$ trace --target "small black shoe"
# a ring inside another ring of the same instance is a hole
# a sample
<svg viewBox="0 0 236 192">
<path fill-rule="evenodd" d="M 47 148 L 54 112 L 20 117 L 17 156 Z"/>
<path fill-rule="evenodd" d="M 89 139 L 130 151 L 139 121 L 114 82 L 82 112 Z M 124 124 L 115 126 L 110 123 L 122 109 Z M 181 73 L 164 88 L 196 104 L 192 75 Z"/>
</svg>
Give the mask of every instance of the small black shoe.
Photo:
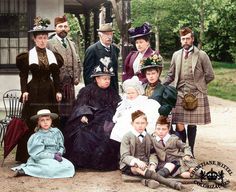
<svg viewBox="0 0 236 192">
<path fill-rule="evenodd" d="M 14 176 L 15 177 L 23 176 L 26 175 L 23 169 L 19 169 L 19 171 L 18 169 Z"/>
</svg>

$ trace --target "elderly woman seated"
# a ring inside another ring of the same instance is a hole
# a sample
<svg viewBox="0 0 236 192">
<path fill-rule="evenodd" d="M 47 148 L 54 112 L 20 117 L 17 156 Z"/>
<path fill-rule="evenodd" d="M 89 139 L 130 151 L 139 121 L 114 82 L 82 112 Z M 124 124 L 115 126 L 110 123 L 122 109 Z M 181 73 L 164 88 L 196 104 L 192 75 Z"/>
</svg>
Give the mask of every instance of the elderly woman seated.
<svg viewBox="0 0 236 192">
<path fill-rule="evenodd" d="M 148 133 L 152 134 L 154 132 L 155 128 L 155 124 L 156 120 L 159 116 L 158 110 L 160 106 L 160 104 L 156 101 L 152 99 L 148 99 L 148 97 L 147 96 L 143 96 L 144 92 L 144 87 L 143 89 L 142 82 L 137 78 L 139 77 L 135 76 L 130 79 L 124 81 L 122 86 L 124 91 L 125 92 L 122 100 L 119 104 L 119 106 L 116 110 L 116 112 L 113 118 L 113 123 L 114 121 L 115 125 L 111 133 L 111 134 L 110 138 L 116 141 L 121 142 L 122 139 L 124 134 L 128 132 L 132 129 L 131 122 L 131 115 L 134 111 L 139 110 L 143 111 L 147 116 L 148 123 L 147 128 L 146 127 Z"/>
<path fill-rule="evenodd" d="M 112 117 L 114 116 L 117 106 L 120 101 L 120 97 L 118 93 L 110 87 L 111 76 L 114 76 L 113 69 L 109 65 L 106 59 L 102 59 L 99 66 L 96 67 L 91 77 L 94 78 L 94 82 L 81 89 L 77 97 L 76 103 L 66 126 L 64 134 L 65 136 L 66 157 L 73 163 L 76 168 L 83 168 L 101 170 L 113 170 L 118 168 L 118 158 L 119 150 L 113 146 L 112 142 L 109 137 L 110 133 L 110 130 L 113 126 Z"/>
</svg>

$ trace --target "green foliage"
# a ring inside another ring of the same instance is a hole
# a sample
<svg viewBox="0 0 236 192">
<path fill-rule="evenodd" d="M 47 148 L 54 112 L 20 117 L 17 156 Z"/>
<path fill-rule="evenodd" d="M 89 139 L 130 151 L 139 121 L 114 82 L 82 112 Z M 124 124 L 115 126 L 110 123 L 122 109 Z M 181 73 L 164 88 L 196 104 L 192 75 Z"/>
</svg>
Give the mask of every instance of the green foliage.
<svg viewBox="0 0 236 192">
<path fill-rule="evenodd" d="M 195 46 L 201 41 L 203 46 L 202 48 L 210 55 L 211 59 L 219 61 L 236 62 L 236 37 L 235 33 L 236 29 L 236 1 L 230 0 L 148 0 L 150 1 L 142 0 L 131 0 L 131 17 L 133 21 L 132 26 L 138 26 L 142 24 L 146 21 L 150 23 L 153 27 L 153 33 L 159 32 L 160 38 L 160 51 L 163 56 L 170 58 L 174 51 L 180 48 L 178 33 L 179 28 L 183 26 L 189 26 L 195 31 Z M 203 29 L 203 37 L 200 37 L 200 33 Z M 201 23 L 204 28 L 201 28 Z"/>
<path fill-rule="evenodd" d="M 77 18 L 74 14 L 66 13 L 65 14 L 67 18 L 68 22 L 68 23 L 70 27 L 69 36 L 74 43 L 75 43 L 77 51 L 78 54 L 79 52 L 80 59 L 83 59 L 84 50 L 83 52 L 84 46 L 84 40 L 82 36 L 79 23 Z"/>
</svg>

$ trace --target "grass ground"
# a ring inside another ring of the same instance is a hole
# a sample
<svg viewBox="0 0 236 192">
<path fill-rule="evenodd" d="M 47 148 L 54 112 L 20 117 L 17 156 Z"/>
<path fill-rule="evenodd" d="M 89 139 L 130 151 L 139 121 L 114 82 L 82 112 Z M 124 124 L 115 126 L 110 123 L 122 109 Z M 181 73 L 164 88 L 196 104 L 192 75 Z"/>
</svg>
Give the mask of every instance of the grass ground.
<svg viewBox="0 0 236 192">
<path fill-rule="evenodd" d="M 229 100 L 236 101 L 236 63 L 230 63 L 216 62 L 212 62 L 215 75 L 215 79 L 208 85 L 208 93 L 209 95 L 218 97 Z M 164 65 L 165 67 L 162 74 L 162 78 L 164 78 L 166 74 L 169 67 L 169 62 Z"/>
</svg>

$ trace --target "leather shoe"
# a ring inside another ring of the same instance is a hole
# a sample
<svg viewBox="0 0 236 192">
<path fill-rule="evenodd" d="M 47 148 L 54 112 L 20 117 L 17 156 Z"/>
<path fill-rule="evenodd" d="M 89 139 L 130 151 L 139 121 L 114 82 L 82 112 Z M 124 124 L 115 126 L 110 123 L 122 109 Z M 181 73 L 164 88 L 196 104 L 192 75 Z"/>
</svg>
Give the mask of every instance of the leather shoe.
<svg viewBox="0 0 236 192">
<path fill-rule="evenodd" d="M 157 181 L 149 179 L 142 179 L 141 182 L 143 185 L 148 187 L 152 189 L 155 189 L 159 187 L 160 183 Z"/>
<path fill-rule="evenodd" d="M 15 177 L 23 176 L 26 175 L 23 169 L 19 169 L 19 171 L 18 169 L 14 176 Z"/>
</svg>

